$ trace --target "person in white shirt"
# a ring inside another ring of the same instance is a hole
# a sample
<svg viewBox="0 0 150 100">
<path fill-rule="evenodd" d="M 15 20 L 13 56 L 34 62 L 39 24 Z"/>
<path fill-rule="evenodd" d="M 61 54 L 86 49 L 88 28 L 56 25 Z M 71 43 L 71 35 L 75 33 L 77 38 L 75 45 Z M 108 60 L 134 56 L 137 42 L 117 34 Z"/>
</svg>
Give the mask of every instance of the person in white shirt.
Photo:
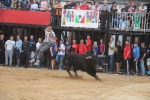
<svg viewBox="0 0 150 100">
<path fill-rule="evenodd" d="M 7 40 L 5 44 L 5 62 L 7 67 L 8 65 L 8 58 L 9 60 L 9 66 L 13 65 L 12 64 L 12 59 L 13 53 L 15 46 L 15 41 L 13 40 L 13 36 L 10 36 L 10 40 Z"/>
<path fill-rule="evenodd" d="M 65 55 L 65 45 L 63 44 L 63 40 L 60 40 L 60 46 L 58 48 L 58 52 L 56 58 L 56 62 L 59 63 L 59 70 L 62 70 L 63 62 Z"/>
<path fill-rule="evenodd" d="M 38 38 L 38 42 L 36 44 L 36 50 L 39 48 L 42 43 L 42 38 Z"/>
<path fill-rule="evenodd" d="M 47 50 L 47 49 L 51 47 L 51 44 L 55 37 L 55 33 L 52 31 L 52 27 L 48 25 L 46 29 L 45 30 L 45 38 L 41 45 L 39 47 L 36 51 L 32 60 L 28 61 L 31 63 L 34 63 L 35 66 L 38 66 L 40 62 L 41 57 L 43 56 L 43 52 Z M 35 63 L 35 59 L 37 58 L 37 60 Z"/>
<path fill-rule="evenodd" d="M 37 5 L 36 0 L 33 0 L 33 2 L 30 7 L 31 10 L 38 10 L 39 8 L 38 7 L 38 3 Z"/>
<path fill-rule="evenodd" d="M 114 63 L 114 48 L 115 50 L 114 38 L 112 37 L 111 36 L 110 41 L 108 45 L 109 45 L 108 53 L 109 59 L 109 63 L 110 73 L 114 72 L 113 71 Z"/>
</svg>

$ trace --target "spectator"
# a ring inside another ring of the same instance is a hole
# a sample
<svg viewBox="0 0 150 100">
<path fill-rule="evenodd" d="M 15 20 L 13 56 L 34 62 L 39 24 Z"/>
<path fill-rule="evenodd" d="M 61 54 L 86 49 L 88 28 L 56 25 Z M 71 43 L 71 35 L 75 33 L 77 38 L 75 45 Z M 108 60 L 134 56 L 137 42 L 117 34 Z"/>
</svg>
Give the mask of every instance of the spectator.
<svg viewBox="0 0 150 100">
<path fill-rule="evenodd" d="M 107 5 L 107 0 L 104 0 L 104 4 L 102 6 L 101 4 L 100 10 L 107 11 L 105 10 L 110 11 L 110 8 L 108 4 Z"/>
<path fill-rule="evenodd" d="M 39 48 L 42 43 L 42 38 L 38 38 L 38 42 L 36 44 L 36 50 Z"/>
<path fill-rule="evenodd" d="M 134 29 L 140 29 L 141 18 L 140 20 L 141 17 L 141 14 L 140 14 L 138 9 L 136 9 L 135 13 L 133 15 L 133 21 Z"/>
<path fill-rule="evenodd" d="M 117 3 L 115 1 L 114 3 L 113 1 L 112 6 L 110 9 L 111 12 L 114 12 L 112 14 L 112 18 L 113 28 L 119 29 L 118 28 L 118 21 L 119 23 L 117 16 L 118 11 L 117 7 Z"/>
<path fill-rule="evenodd" d="M 130 8 L 129 11 L 127 18 L 128 18 L 128 27 L 126 28 L 131 29 L 133 28 L 133 12 Z"/>
<path fill-rule="evenodd" d="M 17 10 L 21 10 L 22 8 L 21 2 L 18 2 L 17 5 Z"/>
<path fill-rule="evenodd" d="M 27 68 L 29 65 L 28 61 L 29 61 L 28 57 L 29 59 L 30 49 L 30 42 L 28 41 L 28 37 L 26 35 L 24 38 L 23 46 L 22 44 L 23 50 L 22 56 L 24 63 L 24 68 Z"/>
<path fill-rule="evenodd" d="M 76 6 L 73 7 L 73 9 L 80 9 L 80 3 L 78 2 L 77 1 Z"/>
<path fill-rule="evenodd" d="M 141 15 L 141 29 L 144 29 L 144 24 L 146 21 L 146 16 L 147 8 L 148 7 L 144 6 L 143 2 L 139 8 L 139 11 Z"/>
<path fill-rule="evenodd" d="M 131 12 L 135 12 L 136 8 L 135 2 L 132 2 L 130 8 L 128 10 L 129 12 L 133 11 Z"/>
<path fill-rule="evenodd" d="M 145 43 L 143 42 L 141 43 L 140 54 L 140 59 L 139 57 L 140 61 L 140 65 L 141 75 L 144 76 L 145 76 L 145 67 L 144 63 L 146 56 L 146 52 Z"/>
<path fill-rule="evenodd" d="M 117 45 L 115 49 L 116 59 L 116 75 L 119 75 L 120 69 L 120 64 L 122 60 L 122 55 L 123 51 L 122 48 L 121 43 L 118 39 L 117 44 Z"/>
<path fill-rule="evenodd" d="M 67 41 L 66 44 L 65 49 L 65 53 L 66 55 L 70 53 L 71 51 L 71 44 L 70 46 L 69 41 Z"/>
<path fill-rule="evenodd" d="M 76 6 L 76 2 L 75 4 L 74 0 L 71 0 L 71 2 L 68 6 L 68 9 L 71 9 L 75 7 Z"/>
<path fill-rule="evenodd" d="M 100 39 L 99 51 L 99 55 L 103 56 L 105 52 L 105 45 L 103 41 L 103 39 Z M 103 63 L 103 61 L 104 63 L 103 58 L 100 58 L 99 64 L 100 68 L 101 69 L 102 69 Z"/>
<path fill-rule="evenodd" d="M 17 8 L 17 4 L 15 2 L 13 5 L 13 9 L 16 10 Z"/>
<path fill-rule="evenodd" d="M 121 13 L 118 13 L 118 20 L 117 24 L 120 24 L 118 25 L 121 30 L 124 30 L 126 28 L 127 24 L 126 18 L 127 14 L 125 13 L 125 9 L 123 7 L 121 10 Z"/>
<path fill-rule="evenodd" d="M 52 31 L 52 27 L 51 26 L 47 26 L 47 28 L 45 30 L 45 38 L 41 45 L 40 46 L 36 51 L 34 56 L 32 60 L 28 61 L 31 63 L 35 62 L 36 57 L 37 59 L 37 60 L 35 64 L 34 65 L 38 66 L 41 58 L 43 54 L 43 52 L 47 50 L 51 45 L 51 43 L 55 37 L 55 33 Z M 37 57 L 38 55 L 38 59 Z"/>
<path fill-rule="evenodd" d="M 55 66 L 55 61 L 58 49 L 57 48 L 57 43 L 55 39 L 52 44 L 52 47 L 50 48 L 51 54 L 51 65 L 53 71 Z"/>
<path fill-rule="evenodd" d="M 34 36 L 32 34 L 30 37 L 30 42 L 29 40 L 30 46 L 29 59 L 30 60 L 34 59 L 34 55 L 36 50 L 36 43 L 34 39 Z M 30 63 L 30 67 L 32 67 L 32 63 Z"/>
<path fill-rule="evenodd" d="M 36 44 L 36 50 L 39 48 L 42 43 L 42 38 L 38 38 L 38 42 Z M 42 59 L 40 59 L 40 62 L 38 68 L 40 68 L 42 64 Z M 37 56 L 37 58 L 38 58 L 38 57 Z"/>
<path fill-rule="evenodd" d="M 46 9 L 47 11 L 51 11 L 52 9 L 51 5 L 49 4 L 47 4 L 47 8 Z"/>
<path fill-rule="evenodd" d="M 86 54 L 87 53 L 87 49 L 85 43 L 84 45 L 84 40 L 82 39 L 80 40 L 79 49 L 79 54 Z"/>
<path fill-rule="evenodd" d="M 31 0 L 24 0 L 22 3 L 22 8 L 25 9 L 27 9 L 25 8 L 31 4 Z"/>
<path fill-rule="evenodd" d="M 0 66 L 3 66 L 5 63 L 5 46 L 4 35 L 2 33 L 0 36 Z"/>
<path fill-rule="evenodd" d="M 96 54 L 97 56 L 99 51 L 98 50 L 98 46 L 96 41 L 94 41 L 93 46 L 93 53 L 92 54 L 96 56 Z"/>
<path fill-rule="evenodd" d="M 50 0 L 49 4 L 52 6 L 53 6 L 54 2 L 53 0 Z"/>
<path fill-rule="evenodd" d="M 99 3 L 97 2 L 96 1 L 95 5 L 91 6 L 91 10 L 94 10 L 99 11 L 100 9 Z"/>
<path fill-rule="evenodd" d="M 56 10 L 56 18 L 55 16 L 56 20 L 57 25 L 60 25 L 62 12 L 63 7 L 60 3 L 59 1 L 54 7 Z"/>
<path fill-rule="evenodd" d="M 78 44 L 77 44 L 75 39 L 73 40 L 72 49 L 72 53 L 77 53 L 78 51 Z"/>
<path fill-rule="evenodd" d="M 64 9 L 68 9 L 69 3 L 69 1 L 66 1 L 66 4 L 64 5 Z"/>
<path fill-rule="evenodd" d="M 92 40 L 89 38 L 91 38 L 90 35 L 87 35 L 86 45 L 87 49 L 87 53 L 89 53 L 90 54 L 92 50 Z"/>
<path fill-rule="evenodd" d="M 39 8 L 38 9 L 38 5 L 36 1 L 37 0 L 33 0 L 33 2 L 30 7 L 31 10 L 38 10 Z"/>
<path fill-rule="evenodd" d="M 15 46 L 15 53 L 17 61 L 16 67 L 19 67 L 20 65 L 20 57 L 22 50 L 22 40 L 21 40 L 19 35 L 17 35 L 17 40 Z"/>
<path fill-rule="evenodd" d="M 109 60 L 109 65 L 110 73 L 109 71 L 110 75 L 113 71 L 114 63 L 114 47 L 115 49 L 114 38 L 112 36 L 110 39 L 109 46 L 108 44 L 109 48 L 108 52 Z"/>
<path fill-rule="evenodd" d="M 84 0 L 84 2 L 80 7 L 81 10 L 90 10 L 89 5 L 88 7 L 87 2 L 88 1 Z"/>
<path fill-rule="evenodd" d="M 147 54 L 146 55 L 147 61 L 148 73 L 146 74 L 150 75 L 150 43 L 149 46 L 147 49 Z"/>
<path fill-rule="evenodd" d="M 125 12 L 129 12 L 128 11 L 130 7 L 130 2 L 127 2 L 125 9 Z"/>
<path fill-rule="evenodd" d="M 46 0 L 41 0 L 40 10 L 46 10 L 47 8 L 47 4 Z"/>
<path fill-rule="evenodd" d="M 13 56 L 13 51 L 15 46 L 15 41 L 13 40 L 13 36 L 10 36 L 10 40 L 7 40 L 5 44 L 5 62 L 7 67 L 9 66 L 11 67 L 12 66 L 12 56 Z M 8 65 L 8 62 L 9 62 L 9 65 Z M 8 61 L 8 60 L 10 60 Z"/>
<path fill-rule="evenodd" d="M 91 4 L 90 8 L 92 11 L 94 7 L 95 9 L 95 1 L 93 0 L 91 0 Z"/>
<path fill-rule="evenodd" d="M 133 52 L 133 56 L 135 68 L 135 73 L 136 77 L 138 73 L 138 66 L 137 66 L 140 55 L 140 50 L 138 45 L 136 41 L 134 44 Z"/>
<path fill-rule="evenodd" d="M 10 0 L 1 0 L 2 5 L 6 6 L 7 7 L 11 7 L 11 5 L 12 1 Z"/>
<path fill-rule="evenodd" d="M 63 44 L 63 40 L 60 40 L 60 46 L 58 48 L 58 53 L 56 57 L 56 62 L 59 63 L 59 70 L 62 70 L 64 57 L 65 57 L 65 45 Z"/>
<path fill-rule="evenodd" d="M 130 71 L 129 73 L 130 69 L 130 65 L 129 65 L 131 57 L 131 48 L 129 44 L 129 41 L 127 39 L 125 42 L 124 53 L 123 51 L 124 64 L 124 69 L 126 74 L 129 75 Z"/>
</svg>

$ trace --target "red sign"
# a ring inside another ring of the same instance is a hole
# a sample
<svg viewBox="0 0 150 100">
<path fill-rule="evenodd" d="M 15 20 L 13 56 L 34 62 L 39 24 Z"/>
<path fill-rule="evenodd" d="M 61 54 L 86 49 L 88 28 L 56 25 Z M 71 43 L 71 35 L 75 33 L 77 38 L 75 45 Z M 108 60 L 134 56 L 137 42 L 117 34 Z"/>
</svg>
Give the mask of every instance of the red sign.
<svg viewBox="0 0 150 100">
<path fill-rule="evenodd" d="M 14 10 L 10 10 L 0 9 L 0 22 L 9 23 L 24 24 L 40 25 L 48 25 L 50 24 L 51 14 L 50 12 L 38 12 L 28 11 Z"/>
</svg>

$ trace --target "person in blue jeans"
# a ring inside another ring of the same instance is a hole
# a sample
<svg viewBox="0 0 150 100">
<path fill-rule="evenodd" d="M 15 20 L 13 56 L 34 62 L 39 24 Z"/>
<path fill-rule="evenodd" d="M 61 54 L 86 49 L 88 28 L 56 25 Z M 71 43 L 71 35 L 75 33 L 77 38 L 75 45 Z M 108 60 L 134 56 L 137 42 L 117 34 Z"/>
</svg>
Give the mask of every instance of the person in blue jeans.
<svg viewBox="0 0 150 100">
<path fill-rule="evenodd" d="M 60 40 L 60 46 L 58 48 L 58 53 L 56 57 L 56 62 L 59 63 L 59 70 L 62 70 L 64 57 L 65 57 L 65 45 L 63 44 L 63 40 Z"/>
<path fill-rule="evenodd" d="M 110 73 L 109 71 L 110 74 L 113 73 L 114 63 L 114 53 L 115 45 L 113 41 L 114 41 L 114 38 L 112 37 L 111 36 L 110 41 L 108 45 L 109 47 L 108 51 L 109 61 L 109 65 Z"/>
<path fill-rule="evenodd" d="M 140 59 L 139 57 L 140 61 L 140 64 L 141 76 L 145 76 L 145 67 L 144 63 L 146 56 L 146 52 L 145 43 L 143 42 L 141 43 L 140 54 Z"/>
<path fill-rule="evenodd" d="M 10 36 L 10 40 L 7 40 L 5 44 L 5 60 L 6 66 L 7 66 L 11 66 L 12 64 L 12 58 L 15 45 L 15 41 L 13 40 L 13 36 Z M 8 64 L 8 58 L 9 60 L 9 65 Z"/>
<path fill-rule="evenodd" d="M 133 75 L 137 75 L 138 73 L 138 66 L 137 66 L 140 55 L 140 49 L 136 41 L 134 44 L 133 52 L 133 56 L 135 67 L 135 74 Z"/>
<path fill-rule="evenodd" d="M 16 57 L 17 61 L 17 65 L 15 66 L 19 67 L 20 65 L 20 57 L 22 50 L 22 40 L 21 40 L 19 35 L 17 35 L 17 40 L 15 45 Z"/>
</svg>

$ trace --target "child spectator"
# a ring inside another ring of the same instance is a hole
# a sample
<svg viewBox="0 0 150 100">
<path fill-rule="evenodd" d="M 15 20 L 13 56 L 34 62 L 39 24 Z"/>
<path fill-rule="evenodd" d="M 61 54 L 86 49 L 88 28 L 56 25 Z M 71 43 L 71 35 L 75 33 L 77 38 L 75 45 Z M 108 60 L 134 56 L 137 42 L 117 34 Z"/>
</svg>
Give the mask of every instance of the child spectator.
<svg viewBox="0 0 150 100">
<path fill-rule="evenodd" d="M 133 75 L 137 76 L 138 72 L 138 64 L 137 66 L 140 55 L 140 50 L 138 45 L 136 41 L 134 44 L 133 52 L 133 56 L 135 69 L 135 74 Z"/>
<path fill-rule="evenodd" d="M 136 29 L 140 29 L 141 18 L 140 20 L 141 16 L 141 14 L 140 14 L 138 9 L 136 9 L 135 13 L 133 15 L 133 21 L 134 27 L 132 28 Z"/>
<path fill-rule="evenodd" d="M 84 0 L 84 2 L 80 7 L 81 10 L 89 10 L 90 9 L 88 5 L 87 6 L 87 2 L 88 1 Z"/>
<path fill-rule="evenodd" d="M 98 46 L 96 41 L 94 41 L 93 46 L 93 53 L 92 54 L 96 56 L 97 54 L 98 56 Z"/>
<path fill-rule="evenodd" d="M 120 64 L 122 60 L 122 54 L 123 52 L 121 44 L 120 46 L 121 43 L 118 39 L 117 44 L 117 45 L 115 49 L 116 55 L 116 75 L 119 75 L 120 69 Z"/>
<path fill-rule="evenodd" d="M 68 9 L 69 1 L 66 1 L 66 4 L 64 5 L 64 9 Z"/>
<path fill-rule="evenodd" d="M 9 66 L 11 67 L 12 66 L 12 56 L 13 56 L 14 48 L 15 47 L 15 41 L 13 40 L 13 36 L 10 36 L 10 40 L 7 40 L 5 44 L 5 62 L 6 62 L 6 66 L 8 67 Z M 8 65 L 8 62 L 9 62 L 9 65 Z M 8 60 L 10 60 L 8 61 Z"/>
<path fill-rule="evenodd" d="M 63 40 L 60 40 L 60 46 L 58 48 L 58 52 L 56 58 L 56 62 L 59 63 L 59 70 L 62 70 L 64 57 L 65 57 L 65 45 L 63 44 Z"/>
<path fill-rule="evenodd" d="M 78 51 L 78 43 L 77 45 L 76 40 L 73 40 L 72 51 L 72 53 L 77 53 Z"/>
<path fill-rule="evenodd" d="M 130 8 L 128 10 L 129 12 L 133 11 L 131 12 L 135 12 L 136 8 L 135 2 L 132 2 Z"/>
<path fill-rule="evenodd" d="M 78 9 L 79 11 L 80 7 L 80 3 L 78 2 L 75 4 L 77 5 L 72 8 L 74 9 Z"/>
<path fill-rule="evenodd" d="M 47 4 L 46 0 L 41 0 L 40 10 L 46 10 L 47 6 Z"/>
<path fill-rule="evenodd" d="M 68 6 L 68 9 L 71 9 L 75 7 L 76 6 L 76 2 L 75 4 L 74 0 L 71 0 L 71 2 Z"/>
<path fill-rule="evenodd" d="M 38 10 L 39 8 L 38 9 L 38 5 L 36 1 L 37 0 L 33 0 L 33 2 L 30 7 L 31 10 Z"/>
<path fill-rule="evenodd" d="M 13 9 L 16 10 L 17 8 L 17 4 L 15 2 L 13 5 Z"/>
<path fill-rule="evenodd" d="M 21 2 L 20 1 L 17 5 L 17 10 L 21 10 L 22 8 Z"/>
<path fill-rule="evenodd" d="M 124 30 L 126 27 L 127 23 L 126 18 L 127 14 L 125 13 L 125 9 L 123 7 L 121 10 L 121 13 L 118 13 L 118 20 L 117 24 L 118 24 L 120 25 L 118 25 L 121 30 Z M 118 23 L 118 22 L 119 22 L 120 23 Z"/>
<path fill-rule="evenodd" d="M 50 47 L 51 57 L 51 65 L 53 71 L 55 66 L 55 61 L 58 49 L 57 48 L 57 44 L 56 40 L 53 40 L 52 45 L 52 47 Z"/>
<path fill-rule="evenodd" d="M 141 44 L 140 52 L 140 56 L 139 61 L 140 59 L 140 65 L 141 75 L 144 76 L 145 76 L 145 67 L 144 63 L 146 56 L 146 52 L 145 43 L 143 41 Z"/>
<path fill-rule="evenodd" d="M 70 46 L 69 41 L 66 42 L 65 51 L 66 55 L 70 53 L 71 48 L 71 44 Z"/>
<path fill-rule="evenodd" d="M 125 12 L 129 12 L 128 11 L 130 7 L 130 3 L 129 1 L 126 5 L 125 10 Z"/>
<path fill-rule="evenodd" d="M 103 39 L 100 39 L 99 51 L 99 55 L 103 56 L 105 52 L 105 47 L 106 47 L 103 41 Z M 99 64 L 100 68 L 101 69 L 102 69 L 103 63 L 103 61 L 104 63 L 103 58 L 100 58 Z"/>
<path fill-rule="evenodd" d="M 47 8 L 46 9 L 47 11 L 51 11 L 52 9 L 50 4 L 47 4 Z"/>
<path fill-rule="evenodd" d="M 90 8 L 92 11 L 95 6 L 95 1 L 93 0 L 91 0 L 91 4 Z"/>
<path fill-rule="evenodd" d="M 87 49 L 85 43 L 84 45 L 84 40 L 81 39 L 80 41 L 79 48 L 79 54 L 86 54 L 87 53 Z"/>
<path fill-rule="evenodd" d="M 125 42 L 124 53 L 123 51 L 124 64 L 124 68 L 126 75 L 129 75 L 130 73 L 130 67 L 129 63 L 130 65 L 131 53 L 131 48 L 129 44 L 129 41 L 127 39 Z"/>
<path fill-rule="evenodd" d="M 139 6 L 139 11 L 141 15 L 141 19 L 140 17 L 141 21 L 141 29 L 144 29 L 144 25 L 146 21 L 146 17 L 147 7 L 145 7 L 143 3 L 142 3 L 140 7 Z"/>
<path fill-rule="evenodd" d="M 127 18 L 128 18 L 128 27 L 126 28 L 131 29 L 133 28 L 133 12 L 130 8 L 129 11 Z"/>
<path fill-rule="evenodd" d="M 150 43 L 149 46 L 147 49 L 147 54 L 146 55 L 147 61 L 148 73 L 146 74 L 150 75 Z"/>
</svg>

